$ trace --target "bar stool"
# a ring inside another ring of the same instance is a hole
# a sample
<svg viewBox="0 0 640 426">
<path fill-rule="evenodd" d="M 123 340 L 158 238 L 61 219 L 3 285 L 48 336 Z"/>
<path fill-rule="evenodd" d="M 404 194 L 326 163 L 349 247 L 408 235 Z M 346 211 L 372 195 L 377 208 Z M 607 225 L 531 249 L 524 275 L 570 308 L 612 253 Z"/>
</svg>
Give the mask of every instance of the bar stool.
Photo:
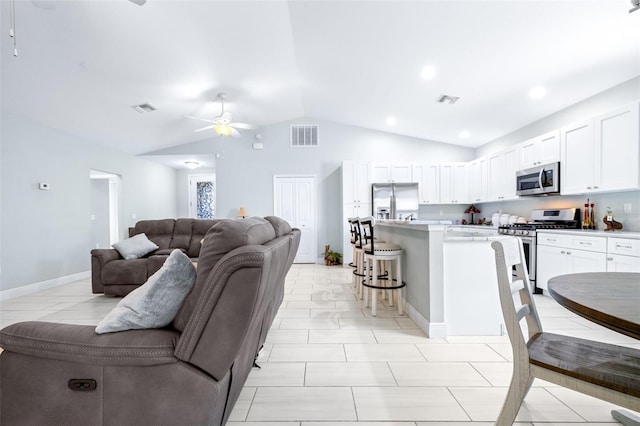
<svg viewBox="0 0 640 426">
<path fill-rule="evenodd" d="M 348 219 L 350 227 L 351 237 L 350 241 L 353 249 L 353 261 L 348 265 L 354 268 L 352 279 L 352 287 L 359 291 L 359 284 L 362 280 L 364 276 L 363 269 L 363 245 L 360 239 L 359 226 L 359 220 L 356 216 Z"/>
<path fill-rule="evenodd" d="M 376 317 L 377 311 L 377 290 L 388 291 L 389 306 L 393 306 L 393 290 L 396 290 L 396 295 L 399 315 L 403 315 L 402 296 L 402 288 L 406 285 L 402 280 L 401 256 L 403 248 L 399 245 L 394 243 L 388 243 L 375 240 L 374 232 L 375 220 L 372 216 L 360 220 L 360 226 L 364 229 L 363 233 L 367 234 L 371 238 L 363 248 L 364 254 L 364 265 L 365 277 L 362 285 L 365 287 L 364 296 L 365 306 L 367 306 L 369 289 L 371 289 L 371 315 Z M 378 275 L 378 265 L 380 261 L 385 267 L 385 273 Z"/>
</svg>

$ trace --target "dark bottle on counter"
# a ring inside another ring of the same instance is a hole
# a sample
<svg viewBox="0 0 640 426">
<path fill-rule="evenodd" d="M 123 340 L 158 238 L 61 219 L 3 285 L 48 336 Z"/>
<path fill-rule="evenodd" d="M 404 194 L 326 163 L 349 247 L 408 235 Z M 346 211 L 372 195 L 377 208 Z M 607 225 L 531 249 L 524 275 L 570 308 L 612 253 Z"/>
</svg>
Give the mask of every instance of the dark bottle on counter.
<svg viewBox="0 0 640 426">
<path fill-rule="evenodd" d="M 590 228 L 588 229 L 594 229 L 596 228 L 595 223 L 595 212 L 594 203 L 591 203 L 590 206 L 590 213 L 589 222 Z"/>
<path fill-rule="evenodd" d="M 588 202 L 584 204 L 584 213 L 582 225 L 582 229 L 589 229 L 589 204 Z"/>
</svg>

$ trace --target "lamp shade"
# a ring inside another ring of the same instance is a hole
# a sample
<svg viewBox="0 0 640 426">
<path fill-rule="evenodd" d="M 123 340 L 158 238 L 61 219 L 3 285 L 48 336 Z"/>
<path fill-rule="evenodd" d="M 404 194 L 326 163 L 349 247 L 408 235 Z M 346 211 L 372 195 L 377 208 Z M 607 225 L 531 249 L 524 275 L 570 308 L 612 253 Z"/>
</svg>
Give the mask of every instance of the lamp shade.
<svg viewBox="0 0 640 426">
<path fill-rule="evenodd" d="M 248 214 L 245 208 L 244 207 L 240 207 L 238 211 L 237 217 L 242 218 L 244 218 L 248 216 Z"/>
</svg>

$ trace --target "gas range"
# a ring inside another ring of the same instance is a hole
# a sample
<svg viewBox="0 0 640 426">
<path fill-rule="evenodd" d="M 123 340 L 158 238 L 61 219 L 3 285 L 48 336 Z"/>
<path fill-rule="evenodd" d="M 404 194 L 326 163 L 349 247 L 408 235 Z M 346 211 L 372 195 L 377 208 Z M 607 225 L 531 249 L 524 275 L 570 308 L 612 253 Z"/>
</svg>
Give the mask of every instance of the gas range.
<svg viewBox="0 0 640 426">
<path fill-rule="evenodd" d="M 499 227 L 499 234 L 519 236 L 524 236 L 535 237 L 537 230 L 560 229 L 580 229 L 580 209 L 571 208 L 569 209 L 561 209 L 533 210 L 531 217 L 531 221 L 527 223 L 516 223 L 509 225 L 503 225 Z"/>
</svg>

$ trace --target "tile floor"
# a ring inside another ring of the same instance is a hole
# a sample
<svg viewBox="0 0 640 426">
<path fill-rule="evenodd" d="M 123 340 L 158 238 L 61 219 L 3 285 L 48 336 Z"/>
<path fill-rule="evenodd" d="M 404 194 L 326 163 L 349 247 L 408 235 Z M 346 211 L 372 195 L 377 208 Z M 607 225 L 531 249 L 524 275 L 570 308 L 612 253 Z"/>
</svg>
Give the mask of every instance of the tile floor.
<svg viewBox="0 0 640 426">
<path fill-rule="evenodd" d="M 384 301 L 378 305 L 378 317 L 372 317 L 356 298 L 350 286 L 351 269 L 313 265 L 294 265 L 287 277 L 285 298 L 268 336 L 264 351 L 258 361 L 262 368 L 252 371 L 230 418 L 229 426 L 373 426 L 492 425 L 505 397 L 511 374 L 511 350 L 507 336 L 457 336 L 444 339 L 428 339 L 407 316 L 398 316 L 396 308 L 389 308 Z M 94 325 L 109 312 L 119 299 L 91 294 L 89 280 L 84 280 L 30 295 L 5 301 L 0 304 L 0 326 L 26 320 L 35 320 Z M 537 380 L 520 410 L 517 424 L 522 426 L 587 424 L 594 425 L 616 424 L 609 414 L 613 405 Z M 640 348 L 640 342 L 605 329 L 570 313 L 547 296 L 535 296 L 545 330 Z"/>
</svg>

